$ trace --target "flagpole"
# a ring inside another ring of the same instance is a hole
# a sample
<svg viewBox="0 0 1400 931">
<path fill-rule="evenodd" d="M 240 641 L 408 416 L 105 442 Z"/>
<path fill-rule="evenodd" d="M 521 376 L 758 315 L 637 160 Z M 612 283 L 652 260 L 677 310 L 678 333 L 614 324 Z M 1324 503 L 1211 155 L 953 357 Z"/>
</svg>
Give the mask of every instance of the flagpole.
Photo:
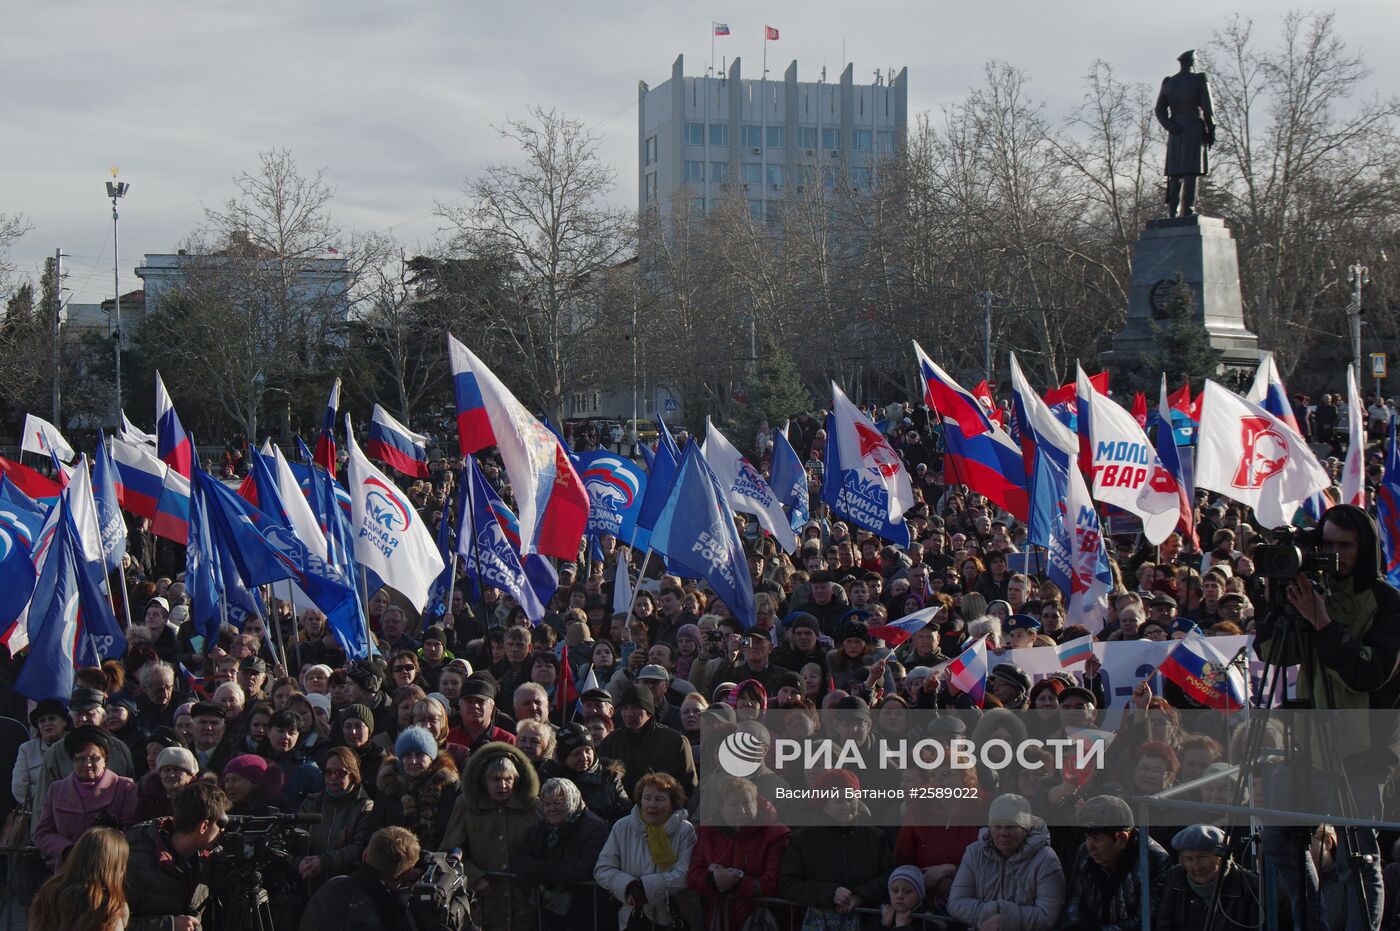
<svg viewBox="0 0 1400 931">
<path fill-rule="evenodd" d="M 468 497 L 466 511 L 469 534 L 467 544 L 473 554 L 477 543 L 477 536 L 475 520 L 475 486 L 477 466 L 473 455 L 468 453 L 463 471 L 464 479 L 463 485 Z M 488 621 L 480 572 L 480 558 L 473 557 L 468 560 L 468 572 L 475 565 L 476 588 L 478 596 L 476 606 L 481 616 L 482 627 L 489 632 L 490 625 Z"/>
<path fill-rule="evenodd" d="M 283 668 L 290 673 L 290 669 L 287 660 L 286 645 L 280 625 L 280 616 L 274 607 L 272 613 L 276 642 L 281 647 Z M 288 604 L 292 609 L 292 613 L 295 618 L 295 603 L 292 579 L 287 579 Z"/>
<path fill-rule="evenodd" d="M 129 598 L 129 593 L 122 567 L 118 565 L 117 575 L 119 579 L 126 625 L 128 629 L 132 627 L 132 619 Z"/>
<path fill-rule="evenodd" d="M 649 544 L 639 570 L 638 583 L 634 586 L 625 624 L 630 626 L 634 613 L 636 600 L 641 590 L 641 584 L 645 576 L 645 571 L 653 551 Z"/>
</svg>

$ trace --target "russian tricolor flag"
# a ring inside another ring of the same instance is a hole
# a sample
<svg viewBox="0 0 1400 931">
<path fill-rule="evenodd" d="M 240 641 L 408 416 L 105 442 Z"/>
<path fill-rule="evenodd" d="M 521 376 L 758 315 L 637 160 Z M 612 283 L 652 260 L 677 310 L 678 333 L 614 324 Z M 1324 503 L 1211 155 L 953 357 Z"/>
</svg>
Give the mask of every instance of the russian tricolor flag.
<svg viewBox="0 0 1400 931">
<path fill-rule="evenodd" d="M 493 444 L 497 446 L 516 498 L 520 522 L 522 555 L 538 554 L 568 560 L 575 559 L 588 520 L 589 496 L 559 439 L 533 416 L 479 359 L 448 333 L 448 346 L 456 393 L 460 442 L 464 455 Z"/>
<path fill-rule="evenodd" d="M 396 469 L 400 472 L 418 478 L 428 478 L 428 470 L 426 446 L 427 438 L 411 431 L 389 415 L 380 405 L 376 404 L 373 411 L 366 451 L 367 455 Z"/>
<path fill-rule="evenodd" d="M 152 521 L 152 534 L 184 544 L 188 542 L 190 505 L 190 481 L 158 459 L 146 448 L 113 435 L 110 439 L 112 461 L 116 468 L 115 484 L 118 502 L 123 509 Z"/>
<path fill-rule="evenodd" d="M 341 378 L 336 378 L 331 391 L 323 418 L 323 424 L 317 441 L 313 462 L 322 466 L 333 476 L 336 470 L 337 451 L 334 437 L 335 423 L 338 409 L 341 386 Z"/>
<path fill-rule="evenodd" d="M 961 386 L 929 358 L 915 340 L 914 347 L 920 370 L 920 378 L 923 385 L 926 404 L 945 420 L 950 419 L 958 423 L 964 435 L 971 437 L 994 429 L 985 406 L 976 397 Z"/>
<path fill-rule="evenodd" d="M 1219 653 L 1199 631 L 1193 631 L 1171 649 L 1159 670 L 1167 679 L 1180 687 L 1186 695 L 1205 706 L 1224 711 L 1238 711 L 1248 702 L 1244 676 L 1238 667 Z"/>
<path fill-rule="evenodd" d="M 156 407 L 158 454 L 160 459 L 188 481 L 192 474 L 193 450 L 189 437 L 184 430 L 159 372 L 156 372 Z"/>
<path fill-rule="evenodd" d="M 986 635 L 976 640 L 947 666 L 948 682 L 965 694 L 979 707 L 984 706 L 988 665 Z"/>
<path fill-rule="evenodd" d="M 1093 635 L 1087 635 L 1056 646 L 1056 652 L 1061 668 L 1069 668 L 1086 662 L 1093 654 L 1092 646 L 1094 641 Z"/>
<path fill-rule="evenodd" d="M 945 481 L 954 484 L 964 484 L 1021 520 L 1028 520 L 1029 498 L 1021 452 L 1000 427 L 971 436 L 965 434 L 960 424 L 944 417 L 943 428 L 945 447 L 944 461 Z"/>
<path fill-rule="evenodd" d="M 916 632 L 928 626 L 941 609 L 941 604 L 918 611 L 884 625 L 871 628 L 869 634 L 884 641 L 891 648 L 898 647 Z"/>
</svg>

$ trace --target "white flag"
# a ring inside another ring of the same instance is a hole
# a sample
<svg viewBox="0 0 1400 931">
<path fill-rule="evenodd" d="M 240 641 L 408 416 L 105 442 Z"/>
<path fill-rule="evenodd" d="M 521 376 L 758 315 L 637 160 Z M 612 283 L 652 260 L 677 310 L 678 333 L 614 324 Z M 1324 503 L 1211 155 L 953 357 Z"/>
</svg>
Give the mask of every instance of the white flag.
<svg viewBox="0 0 1400 931">
<path fill-rule="evenodd" d="M 1175 530 L 1181 514 L 1180 500 L 1175 480 L 1163 467 L 1155 450 L 1130 412 L 1094 390 L 1084 370 L 1077 366 L 1077 388 L 1079 416 L 1087 419 L 1091 441 L 1093 497 L 1137 515 L 1142 519 L 1145 538 L 1154 545 L 1159 544 Z"/>
<path fill-rule="evenodd" d="M 87 459 L 85 454 L 74 469 L 66 491 L 69 501 L 69 510 L 79 537 L 80 554 L 85 562 L 100 563 L 104 561 L 105 554 L 100 521 L 92 489 Z"/>
<path fill-rule="evenodd" d="M 752 464 L 748 462 L 711 422 L 707 415 L 705 439 L 701 451 L 726 494 L 729 503 L 735 510 L 753 514 L 764 529 L 775 537 L 788 554 L 796 553 L 797 541 L 781 503 L 767 482 Z"/>
<path fill-rule="evenodd" d="M 365 457 L 354 438 L 347 415 L 348 476 L 356 561 L 364 567 L 375 572 L 385 584 L 397 590 L 420 612 L 427 602 L 431 585 L 444 569 L 444 564 L 433 537 L 403 492 Z"/>
<path fill-rule="evenodd" d="M 137 428 L 122 411 L 121 416 L 121 428 L 119 432 L 120 436 L 128 442 L 140 445 L 144 444 L 153 447 L 158 446 L 158 437 L 154 434 L 146 433 Z"/>
<path fill-rule="evenodd" d="M 1365 455 L 1365 424 L 1366 412 L 1359 391 L 1355 364 L 1350 364 L 1347 371 L 1348 391 L 1349 441 L 1341 477 L 1342 502 L 1364 508 L 1366 504 Z"/>
<path fill-rule="evenodd" d="M 1087 486 L 1079 469 L 1072 465 L 1069 471 L 1064 521 L 1071 540 L 1071 588 L 1066 614 L 1066 623 L 1083 625 L 1092 631 L 1091 622 L 1098 621 L 1101 625 L 1107 615 L 1108 595 L 1112 585 L 1112 574 L 1108 563 L 1100 521 Z"/>
<path fill-rule="evenodd" d="M 628 561 L 620 556 L 616 561 L 612 609 L 614 613 L 625 613 L 630 611 L 634 595 L 628 568 Z"/>
<path fill-rule="evenodd" d="M 21 451 L 34 453 L 48 459 L 52 450 L 63 462 L 71 462 L 76 456 L 75 451 L 54 425 L 32 414 L 26 414 L 21 446 Z"/>
<path fill-rule="evenodd" d="M 1299 435 L 1267 411 L 1208 379 L 1203 390 L 1194 485 L 1218 492 L 1253 508 L 1260 523 L 1271 529 L 1289 524 L 1302 501 L 1330 486 L 1329 476 Z"/>
</svg>

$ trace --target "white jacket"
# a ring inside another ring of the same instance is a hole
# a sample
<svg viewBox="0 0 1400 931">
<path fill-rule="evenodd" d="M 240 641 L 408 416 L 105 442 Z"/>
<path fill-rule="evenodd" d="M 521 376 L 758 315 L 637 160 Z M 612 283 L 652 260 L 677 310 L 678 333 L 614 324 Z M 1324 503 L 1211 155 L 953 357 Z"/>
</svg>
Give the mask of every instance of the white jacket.
<svg viewBox="0 0 1400 931">
<path fill-rule="evenodd" d="M 667 906 L 668 897 L 687 889 L 687 875 L 697 838 L 696 830 L 687 820 L 687 813 L 684 809 L 673 812 L 664 827 L 677 857 L 676 863 L 663 873 L 651 859 L 646 830 L 638 808 L 634 807 L 633 811 L 614 825 L 596 864 L 593 878 L 616 899 L 624 903 L 619 912 L 619 929 L 625 929 L 632 910 L 625 903 L 627 887 L 635 880 L 641 880 L 648 902 L 642 911 L 660 926 L 673 924 Z"/>
</svg>

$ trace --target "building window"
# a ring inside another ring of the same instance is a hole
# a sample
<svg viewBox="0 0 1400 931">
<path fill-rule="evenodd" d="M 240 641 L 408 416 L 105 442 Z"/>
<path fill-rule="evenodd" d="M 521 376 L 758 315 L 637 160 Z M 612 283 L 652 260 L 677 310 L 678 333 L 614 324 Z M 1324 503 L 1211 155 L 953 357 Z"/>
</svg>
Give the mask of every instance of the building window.
<svg viewBox="0 0 1400 931">
<path fill-rule="evenodd" d="M 686 160 L 684 163 L 684 181 L 687 183 L 704 183 L 704 162 L 696 160 Z"/>
<path fill-rule="evenodd" d="M 840 132 L 839 128 L 822 128 L 822 148 L 830 150 L 838 150 L 841 148 L 840 141 Z"/>
<path fill-rule="evenodd" d="M 886 156 L 893 155 L 895 150 L 895 132 L 891 130 L 883 130 L 877 132 L 876 137 L 877 149 L 879 155 Z"/>
<path fill-rule="evenodd" d="M 822 182 L 824 187 L 828 189 L 835 189 L 837 176 L 836 167 L 832 165 L 825 165 L 822 169 Z"/>
<path fill-rule="evenodd" d="M 703 146 L 705 141 L 704 130 L 704 124 L 688 122 L 684 124 L 684 135 L 683 142 L 687 145 L 699 145 Z"/>
<path fill-rule="evenodd" d="M 857 129 L 852 132 L 852 145 L 851 147 L 853 151 L 870 151 L 872 147 L 872 130 Z"/>
<path fill-rule="evenodd" d="M 758 184 L 762 182 L 762 166 L 757 163 L 749 163 L 747 162 L 742 164 L 742 174 L 743 182 L 747 184 Z"/>
<path fill-rule="evenodd" d="M 866 167 L 856 167 L 851 170 L 851 175 L 853 183 L 858 187 L 867 188 L 871 186 L 872 173 L 870 168 Z"/>
<path fill-rule="evenodd" d="M 645 197 L 647 201 L 652 201 L 656 199 L 657 195 L 657 172 L 648 172 L 645 177 Z"/>
<path fill-rule="evenodd" d="M 783 185 L 785 178 L 784 166 L 779 164 L 770 164 L 766 166 L 767 172 L 766 182 L 772 187 L 780 187 Z"/>
<path fill-rule="evenodd" d="M 645 148 L 645 163 L 648 165 L 653 164 L 657 159 L 658 144 L 657 138 L 654 134 L 646 139 Z"/>
<path fill-rule="evenodd" d="M 741 139 L 741 144 L 745 147 L 757 148 L 762 146 L 761 134 L 762 126 L 750 125 L 745 124 L 741 128 L 742 132 Z"/>
<path fill-rule="evenodd" d="M 818 136 L 816 128 L 807 128 L 799 127 L 797 132 L 798 144 L 798 148 L 809 149 L 816 149 Z"/>
<path fill-rule="evenodd" d="M 763 220 L 763 201 L 758 199 L 750 199 L 747 202 L 751 218 L 755 220 Z"/>
<path fill-rule="evenodd" d="M 705 199 L 701 197 L 690 198 L 689 204 L 692 214 L 698 216 L 705 214 Z"/>
<path fill-rule="evenodd" d="M 719 183 L 727 182 L 729 179 L 729 172 L 730 166 L 728 162 L 710 162 L 710 177 L 712 182 Z"/>
<path fill-rule="evenodd" d="M 729 146 L 729 125 L 726 123 L 711 123 L 709 127 L 709 141 L 711 146 Z"/>
<path fill-rule="evenodd" d="M 785 147 L 785 126 L 768 126 L 766 129 L 766 143 L 768 147 L 779 148 Z"/>
</svg>

